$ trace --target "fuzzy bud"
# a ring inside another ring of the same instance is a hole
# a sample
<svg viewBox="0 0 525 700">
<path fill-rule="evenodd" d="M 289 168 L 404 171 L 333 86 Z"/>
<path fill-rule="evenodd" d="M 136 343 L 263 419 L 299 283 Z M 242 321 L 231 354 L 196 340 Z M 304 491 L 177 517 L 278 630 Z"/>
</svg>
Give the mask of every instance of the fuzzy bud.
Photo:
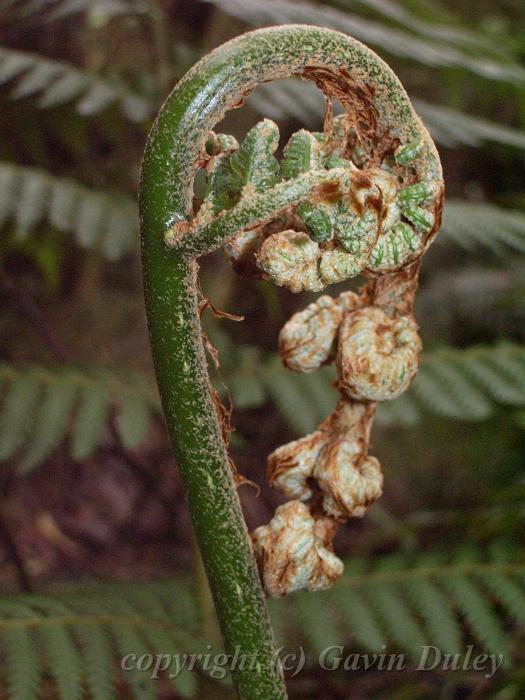
<svg viewBox="0 0 525 700">
<path fill-rule="evenodd" d="M 372 306 L 351 313 L 344 318 L 340 328 L 338 347 L 337 364 L 339 375 L 339 388 L 350 398 L 363 401 L 386 401 L 397 397 L 407 389 L 418 368 L 421 345 L 416 322 L 410 315 L 393 318 L 378 307 Z"/>
<path fill-rule="evenodd" d="M 343 316 L 343 309 L 331 296 L 323 295 L 314 302 L 308 305 L 304 310 L 293 315 L 289 321 L 283 326 L 279 336 L 279 352 L 284 365 L 292 370 L 300 372 L 311 372 L 326 363 L 333 357 L 335 349 L 334 343 L 338 328 Z"/>
<path fill-rule="evenodd" d="M 336 527 L 335 523 L 330 524 L 324 517 L 318 525 L 306 505 L 296 499 L 278 507 L 270 523 L 255 530 L 252 536 L 255 555 L 259 564 L 265 590 L 270 597 L 281 597 L 292 592 L 302 589 L 317 591 L 329 588 L 342 573 L 343 565 L 331 549 L 331 543 Z"/>
<path fill-rule="evenodd" d="M 321 291 L 325 286 L 318 275 L 317 260 L 319 256 L 319 244 L 310 239 L 307 233 L 289 230 L 273 234 L 266 239 L 261 248 L 258 255 L 258 265 L 276 284 L 288 287 L 292 292 L 309 291 Z"/>
</svg>

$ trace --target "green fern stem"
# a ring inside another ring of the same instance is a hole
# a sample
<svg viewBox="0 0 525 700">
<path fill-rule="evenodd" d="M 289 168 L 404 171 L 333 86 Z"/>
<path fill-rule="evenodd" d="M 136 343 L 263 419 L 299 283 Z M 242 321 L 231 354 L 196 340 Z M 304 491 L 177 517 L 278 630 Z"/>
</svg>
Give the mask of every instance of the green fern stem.
<svg viewBox="0 0 525 700">
<path fill-rule="evenodd" d="M 218 48 L 193 67 L 175 88 L 160 111 L 150 135 L 144 157 L 140 198 L 145 296 L 153 356 L 162 403 L 179 468 L 185 486 L 189 508 L 228 653 L 238 649 L 257 658 L 256 670 L 235 668 L 233 678 L 239 697 L 251 700 L 287 697 L 282 677 L 274 661 L 273 639 L 263 594 L 230 467 L 219 411 L 211 393 L 199 317 L 196 256 L 221 246 L 230 237 L 254 220 L 261 221 L 278 213 L 281 208 L 307 196 L 318 183 L 298 178 L 248 203 L 241 201 L 233 211 L 219 216 L 208 225 L 192 227 L 193 178 L 210 131 L 229 109 L 239 105 L 259 83 L 296 75 L 320 81 L 328 92 L 343 79 L 349 87 L 347 100 L 352 101 L 351 80 L 375 87 L 369 92 L 377 130 L 406 142 L 416 138 L 422 128 L 397 77 L 380 58 L 360 43 L 340 33 L 313 27 L 291 25 L 248 33 Z M 440 165 L 432 145 L 428 145 L 423 161 L 429 174 Z M 275 190 L 281 197 L 270 200 Z"/>
<path fill-rule="evenodd" d="M 343 194 L 351 191 L 352 185 L 348 172 L 343 168 L 334 168 L 329 170 L 310 171 L 262 192 L 246 195 L 230 210 L 222 212 L 214 219 L 193 225 L 183 222 L 174 224 L 166 231 L 165 238 L 168 245 L 175 248 L 180 255 L 190 252 L 192 256 L 205 254 L 223 245 L 231 236 L 240 231 L 256 227 L 268 222 L 292 206 L 307 201 L 321 186 L 330 184 L 338 187 Z"/>
</svg>

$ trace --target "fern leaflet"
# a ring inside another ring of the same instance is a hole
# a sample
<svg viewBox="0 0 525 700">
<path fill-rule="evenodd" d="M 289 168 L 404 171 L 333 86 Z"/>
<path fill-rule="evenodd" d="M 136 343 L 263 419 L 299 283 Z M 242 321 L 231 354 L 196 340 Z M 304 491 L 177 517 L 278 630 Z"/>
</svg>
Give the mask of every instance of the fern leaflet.
<svg viewBox="0 0 525 700">
<path fill-rule="evenodd" d="M 110 260 L 117 260 L 133 249 L 138 228 L 138 223 L 135 203 L 123 196 L 94 191 L 68 179 L 57 178 L 39 169 L 14 165 L 0 162 L 0 224 L 13 219 L 17 234 L 21 238 L 25 237 L 40 224 L 47 222 L 59 230 L 73 233 L 76 240 L 81 246 L 98 249 Z"/>
<path fill-rule="evenodd" d="M 121 110 L 125 117 L 133 121 L 141 121 L 148 117 L 151 112 L 151 106 L 148 100 L 132 91 L 121 83 L 107 81 L 94 74 L 87 73 L 73 66 L 34 54 L 25 53 L 4 47 L 0 47 L 0 84 L 16 81 L 16 85 L 11 90 L 10 95 L 13 100 L 40 95 L 37 104 L 43 109 L 75 100 L 77 111 L 83 115 L 94 115 L 116 102 L 120 104 Z"/>
</svg>

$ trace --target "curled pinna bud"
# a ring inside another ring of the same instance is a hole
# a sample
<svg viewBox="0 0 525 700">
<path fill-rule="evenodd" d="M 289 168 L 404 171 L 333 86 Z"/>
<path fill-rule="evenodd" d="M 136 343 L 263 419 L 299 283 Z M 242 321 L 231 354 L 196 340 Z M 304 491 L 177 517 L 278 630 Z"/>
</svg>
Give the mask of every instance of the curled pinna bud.
<svg viewBox="0 0 525 700">
<path fill-rule="evenodd" d="M 258 265 L 276 284 L 288 287 L 292 292 L 309 291 L 321 291 L 324 285 L 319 276 L 317 261 L 319 254 L 319 245 L 309 237 L 306 233 L 292 230 L 287 230 L 270 235 L 262 245 L 258 255 Z"/>
<path fill-rule="evenodd" d="M 370 429 L 376 406 L 342 399 L 333 413 L 312 434 L 283 446 L 274 451 L 268 461 L 268 472 L 270 483 L 288 497 L 306 500 L 313 496 L 312 478 L 316 483 L 323 496 L 322 502 L 324 511 L 329 515 L 336 518 L 361 517 L 381 493 L 383 479 L 378 460 L 367 455 Z"/>
<path fill-rule="evenodd" d="M 346 291 L 348 292 L 343 292 L 336 298 L 336 302 L 340 305 L 345 312 L 353 311 L 363 305 L 363 299 L 360 295 L 355 293 L 351 291 Z"/>
<path fill-rule="evenodd" d="M 330 433 L 321 428 L 311 434 L 277 448 L 268 458 L 268 476 L 270 485 L 277 489 L 287 497 L 302 500 L 306 500 L 312 496 L 312 489 L 308 483 L 308 479 L 312 476 L 317 459 L 321 450 L 330 438 Z"/>
<path fill-rule="evenodd" d="M 256 228 L 239 233 L 230 239 L 223 247 L 224 255 L 235 271 L 246 277 L 255 278 L 260 278 L 262 275 L 257 265 L 257 254 L 264 240 L 264 234 L 261 228 Z"/>
<path fill-rule="evenodd" d="M 371 306 L 349 314 L 344 318 L 340 328 L 338 344 L 337 364 L 339 376 L 339 388 L 350 398 L 363 401 L 385 401 L 395 398 L 407 389 L 418 368 L 419 356 L 421 345 L 416 322 L 411 315 L 392 317 L 376 306 Z"/>
<path fill-rule="evenodd" d="M 368 256 L 367 252 L 357 254 L 349 252 L 339 245 L 334 247 L 327 249 L 322 252 L 319 269 L 323 284 L 322 288 L 328 284 L 336 284 L 342 282 L 359 274 L 365 266 Z"/>
<path fill-rule="evenodd" d="M 289 321 L 283 326 L 279 335 L 279 352 L 284 365 L 292 370 L 302 372 L 310 372 L 318 368 L 327 362 L 333 357 L 335 350 L 335 339 L 343 314 L 343 309 L 331 296 L 323 295 L 314 302 L 308 305 L 304 310 L 293 315 Z"/>
<path fill-rule="evenodd" d="M 391 229 L 380 236 L 372 251 L 367 268 L 372 272 L 392 272 L 400 269 L 416 256 L 418 251 L 421 251 L 424 242 L 422 236 L 411 225 L 400 221 L 391 228 Z"/>
<path fill-rule="evenodd" d="M 324 511 L 329 515 L 338 519 L 345 519 L 351 517 L 362 517 L 368 508 L 382 493 L 383 478 L 378 460 L 368 456 L 368 447 L 370 430 L 376 406 L 342 399 L 335 410 L 320 427 L 328 436 L 317 456 L 312 475 L 323 495 L 322 503 Z"/>
<path fill-rule="evenodd" d="M 319 243 L 325 243 L 332 239 L 333 233 L 334 208 L 332 205 L 320 204 L 315 206 L 308 203 L 303 203 L 297 207 L 297 212 L 307 229 L 309 236 L 315 241 Z"/>
<path fill-rule="evenodd" d="M 326 513 L 336 518 L 362 517 L 373 503 L 382 495 L 383 477 L 379 462 L 375 457 L 369 457 L 362 454 L 362 445 L 357 441 L 341 436 L 327 445 L 320 456 L 314 475 L 324 495 L 323 500 L 323 507 Z"/>
<path fill-rule="evenodd" d="M 365 209 L 362 213 L 358 213 L 354 207 L 350 207 L 346 202 L 341 202 L 339 206 L 336 221 L 336 235 L 342 247 L 347 251 L 365 260 L 368 256 L 378 237 L 380 229 L 379 214 L 379 210 L 371 207 Z"/>
<path fill-rule="evenodd" d="M 252 535 L 254 550 L 260 569 L 266 593 L 273 597 L 281 597 L 289 593 L 302 589 L 317 591 L 329 588 L 342 573 L 343 565 L 331 549 L 331 540 L 335 534 L 336 524 L 323 517 L 318 521 L 314 520 L 307 506 L 298 500 L 292 500 L 278 507 L 270 523 L 255 530 Z"/>
</svg>

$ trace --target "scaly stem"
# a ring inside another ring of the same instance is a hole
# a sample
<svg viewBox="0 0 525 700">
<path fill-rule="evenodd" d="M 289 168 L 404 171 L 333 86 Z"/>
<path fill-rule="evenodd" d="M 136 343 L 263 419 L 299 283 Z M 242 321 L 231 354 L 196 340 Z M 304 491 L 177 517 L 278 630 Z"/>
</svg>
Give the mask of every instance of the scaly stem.
<svg viewBox="0 0 525 700">
<path fill-rule="evenodd" d="M 261 225 L 275 218 L 292 206 L 308 200 L 322 185 L 331 185 L 338 188 L 341 194 L 348 194 L 352 187 L 352 178 L 343 168 L 335 168 L 330 170 L 318 171 L 312 170 L 295 178 L 278 184 L 266 191 L 245 196 L 231 209 L 221 213 L 217 217 L 198 225 L 189 227 L 186 223 L 176 224 L 166 232 L 166 242 L 182 255 L 189 250 L 194 255 L 202 255 L 221 246 L 235 233 Z"/>
<path fill-rule="evenodd" d="M 168 428 L 187 495 L 189 508 L 228 653 L 238 652 L 255 657 L 255 668 L 236 666 L 232 676 L 239 697 L 248 700 L 279 700 L 287 697 L 281 673 L 274 662 L 273 641 L 265 601 L 229 463 L 219 414 L 212 398 L 198 313 L 197 256 L 223 244 L 235 227 L 260 216 L 258 211 L 246 209 L 238 220 L 234 212 L 217 217 L 207 230 L 191 228 L 194 174 L 209 133 L 227 110 L 239 105 L 260 82 L 297 75 L 315 80 L 334 96 L 344 93 L 347 101 L 368 99 L 367 114 L 381 131 L 405 142 L 419 134 L 421 126 L 395 74 L 372 52 L 358 42 L 342 34 L 325 29 L 292 25 L 251 32 L 217 49 L 192 68 L 172 92 L 160 112 L 149 137 L 142 170 L 141 197 L 142 246 L 146 305 L 156 374 Z M 185 238 L 179 248 L 170 249 L 163 236 L 172 225 Z M 429 145 L 424 162 L 430 177 L 439 164 L 435 151 Z M 264 199 L 263 219 L 274 210 Z"/>
</svg>

